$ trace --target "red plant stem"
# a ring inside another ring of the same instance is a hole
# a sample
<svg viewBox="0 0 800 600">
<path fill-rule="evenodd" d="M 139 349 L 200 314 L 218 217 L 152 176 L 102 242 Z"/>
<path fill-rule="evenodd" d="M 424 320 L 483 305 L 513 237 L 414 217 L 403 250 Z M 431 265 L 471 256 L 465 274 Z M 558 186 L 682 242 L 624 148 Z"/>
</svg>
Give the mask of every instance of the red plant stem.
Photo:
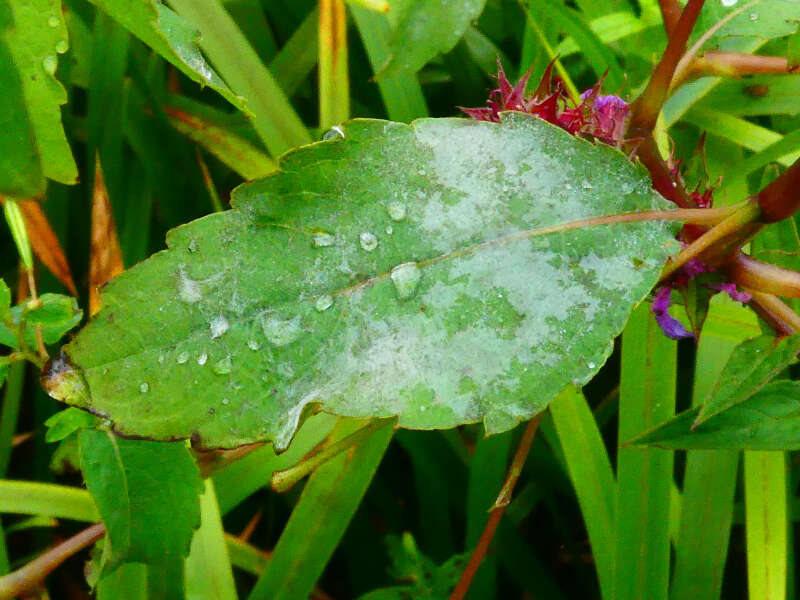
<svg viewBox="0 0 800 600">
<path fill-rule="evenodd" d="M 541 417 L 541 413 L 530 420 L 523 434 L 512 461 L 504 483 L 498 496 L 490 510 L 490 515 L 486 525 L 465 569 L 449 600 L 463 600 L 468 591 L 473 579 L 479 568 L 493 538 L 506 508 L 510 502 L 513 490 L 518 480 L 537 431 Z"/>
<path fill-rule="evenodd" d="M 759 192 L 758 200 L 761 211 L 761 223 L 773 223 L 791 217 L 800 207 L 800 158 L 793 165 Z"/>
<path fill-rule="evenodd" d="M 774 265 L 762 262 L 742 253 L 741 253 L 728 264 L 726 271 L 731 280 L 742 287 L 754 289 L 767 294 L 774 294 L 779 296 L 800 298 L 800 273 Z"/>
<path fill-rule="evenodd" d="M 628 131 L 628 138 L 645 138 L 650 135 L 655 125 L 657 117 L 666 99 L 675 70 L 681 58 L 686 51 L 688 38 L 706 0 L 689 0 L 677 23 L 670 33 L 669 42 L 644 91 L 632 105 L 630 125 Z"/>
<path fill-rule="evenodd" d="M 677 25 L 681 15 L 682 7 L 678 0 L 659 0 L 659 4 L 666 33 L 669 36 Z"/>
<path fill-rule="evenodd" d="M 102 522 L 89 527 L 47 551 L 19 569 L 0 578 L 0 600 L 8 600 L 20 596 L 37 588 L 47 576 L 67 559 L 101 538 L 106 533 Z"/>
<path fill-rule="evenodd" d="M 685 188 L 673 177 L 667 165 L 661 156 L 652 135 L 648 135 L 637 148 L 637 156 L 642 163 L 649 171 L 654 189 L 667 199 L 671 201 L 681 208 L 692 208 L 696 206 L 686 192 Z"/>
</svg>

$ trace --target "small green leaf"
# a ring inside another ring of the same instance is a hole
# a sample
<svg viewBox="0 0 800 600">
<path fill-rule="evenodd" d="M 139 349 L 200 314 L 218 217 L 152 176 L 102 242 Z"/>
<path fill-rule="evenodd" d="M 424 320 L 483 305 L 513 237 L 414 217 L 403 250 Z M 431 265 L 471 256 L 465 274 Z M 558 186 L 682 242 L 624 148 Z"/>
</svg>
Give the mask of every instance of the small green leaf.
<svg viewBox="0 0 800 600">
<path fill-rule="evenodd" d="M 6 149 L 0 158 L 0 194 L 24 197 L 41 195 L 45 189 L 45 176 L 64 183 L 76 183 L 77 169 L 61 121 L 61 105 L 67 101 L 67 92 L 55 76 L 59 56 L 68 50 L 67 33 L 60 0 L 9 0 L 0 7 L 0 129 L 0 147 Z"/>
<path fill-rule="evenodd" d="M 387 77 L 406 70 L 416 72 L 438 54 L 447 52 L 453 49 L 472 22 L 478 18 L 483 10 L 486 0 L 460 0 L 456 2 L 445 0 L 400 0 L 392 2 L 391 18 L 395 19 L 396 27 L 391 40 L 391 57 L 376 75 L 380 77 Z"/>
<path fill-rule="evenodd" d="M 779 381 L 767 385 L 746 400 L 712 416 L 694 427 L 699 408 L 695 408 L 684 412 L 644 435 L 629 443 L 641 446 L 654 446 L 677 449 L 734 449 L 757 450 L 800 450 L 800 382 Z"/>
<path fill-rule="evenodd" d="M 95 421 L 95 417 L 85 411 L 71 407 L 56 413 L 45 421 L 45 425 L 48 429 L 45 436 L 45 441 L 49 443 L 60 441 L 64 439 L 71 434 L 81 429 L 92 427 Z"/>
<path fill-rule="evenodd" d="M 206 61 L 198 45 L 199 36 L 196 30 L 186 21 L 162 3 L 154 0 L 90 0 L 97 6 L 106 12 L 130 32 L 179 69 L 192 80 L 203 86 L 207 86 L 216 91 L 237 108 L 248 111 L 242 98 L 234 94 Z"/>
<path fill-rule="evenodd" d="M 160 443 L 120 439 L 103 430 L 83 429 L 79 435 L 81 465 L 86 483 L 106 526 L 110 547 L 106 567 L 113 568 L 124 562 L 140 562 L 164 569 L 172 575 L 182 578 L 184 557 L 188 554 L 193 533 L 200 523 L 199 497 L 203 489 L 199 472 L 186 446 L 181 443 Z"/>
<path fill-rule="evenodd" d="M 567 384 L 587 382 L 606 360 L 630 312 L 657 281 L 664 260 L 675 247 L 673 225 L 659 221 L 563 229 L 564 224 L 581 219 L 670 206 L 652 190 L 647 176 L 612 147 L 590 144 L 528 114 L 508 113 L 501 124 L 457 119 L 421 119 L 410 125 L 373 120 L 355 120 L 341 127 L 343 136 L 299 149 L 282 158 L 282 172 L 237 190 L 233 210 L 219 213 L 173 231 L 167 241 L 171 247 L 118 277 L 105 289 L 103 309 L 66 349 L 58 370 L 47 374 L 44 381 L 53 396 L 110 418 L 120 433 L 158 439 L 191 438 L 208 447 L 231 447 L 259 440 L 273 440 L 278 448 L 287 446 L 306 411 L 316 406 L 336 415 L 380 418 L 398 415 L 400 426 L 427 430 L 483 420 L 489 433 L 502 432 L 540 412 Z M 68 372 L 72 390 L 60 386 Z"/>
<path fill-rule="evenodd" d="M 11 294 L 10 290 L 4 281 L 0 278 L 0 323 L 7 322 L 10 317 Z"/>
<path fill-rule="evenodd" d="M 73 297 L 57 294 L 47 293 L 41 295 L 38 300 L 40 304 L 35 308 L 27 308 L 33 301 L 29 300 L 24 304 L 13 307 L 10 312 L 11 322 L 7 325 L 0 323 L 0 343 L 15 348 L 18 342 L 14 329 L 18 329 L 24 318 L 26 343 L 31 347 L 36 347 L 36 326 L 40 327 L 44 343 L 51 344 L 57 342 L 70 330 L 80 322 L 83 313 L 78 307 L 77 300 Z"/>
<path fill-rule="evenodd" d="M 770 336 L 761 336 L 745 341 L 735 349 L 724 369 L 714 389 L 700 409 L 697 419 L 698 425 L 725 410 L 746 400 L 768 383 L 793 362 L 800 351 L 800 335 L 793 335 L 780 339 Z"/>
</svg>

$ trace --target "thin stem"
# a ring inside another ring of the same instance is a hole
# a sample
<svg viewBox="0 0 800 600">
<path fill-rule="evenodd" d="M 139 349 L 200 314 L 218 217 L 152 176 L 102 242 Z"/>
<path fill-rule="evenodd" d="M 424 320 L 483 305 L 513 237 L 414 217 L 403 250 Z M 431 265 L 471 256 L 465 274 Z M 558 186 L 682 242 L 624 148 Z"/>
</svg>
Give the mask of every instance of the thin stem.
<svg viewBox="0 0 800 600">
<path fill-rule="evenodd" d="M 659 0 L 659 4 L 666 33 L 670 35 L 678 23 L 682 11 L 682 7 L 678 0 Z"/>
<path fill-rule="evenodd" d="M 790 307 L 774 295 L 764 293 L 754 290 L 748 290 L 752 296 L 752 300 L 749 304 L 775 331 L 781 335 L 790 335 L 800 330 L 800 316 Z"/>
<path fill-rule="evenodd" d="M 493 538 L 506 508 L 510 502 L 514 488 L 518 480 L 536 434 L 541 418 L 541 413 L 530 420 L 523 434 L 510 466 L 504 483 L 497 498 L 490 510 L 490 516 L 473 553 L 459 581 L 451 595 L 449 600 L 463 600 L 468 591 L 473 579 L 479 568 Z"/>
<path fill-rule="evenodd" d="M 0 478 L 5 478 L 10 461 L 13 437 L 17 427 L 24 384 L 25 362 L 15 362 L 8 368 L 2 406 L 0 410 Z"/>
<path fill-rule="evenodd" d="M 654 189 L 667 199 L 682 208 L 690 208 L 695 205 L 680 182 L 674 178 L 660 153 L 652 135 L 648 135 L 639 145 L 635 151 L 640 161 L 649 171 Z"/>
<path fill-rule="evenodd" d="M 67 559 L 100 539 L 106 533 L 102 522 L 91 526 L 54 547 L 19 569 L 0 578 L 0 600 L 10 600 L 36 589 L 46 577 Z"/>
<path fill-rule="evenodd" d="M 745 254 L 740 253 L 727 267 L 726 272 L 733 282 L 743 287 L 756 289 L 761 292 L 786 297 L 800 298 L 800 273 L 771 264 L 765 263 L 755 259 Z"/>
<path fill-rule="evenodd" d="M 279 493 L 283 493 L 289 490 L 302 479 L 310 474 L 317 468 L 332 458 L 358 444 L 379 430 L 394 422 L 394 419 L 381 419 L 372 421 L 365 426 L 335 443 L 325 447 L 286 470 L 276 471 L 269 482 L 273 490 Z"/>
<path fill-rule="evenodd" d="M 713 227 L 687 246 L 674 258 L 669 261 L 662 272 L 661 277 L 662 281 L 669 277 L 690 260 L 697 257 L 712 246 L 744 229 L 759 216 L 759 208 L 755 203 L 747 202 L 725 219 Z"/>
<path fill-rule="evenodd" d="M 200 149 L 196 147 L 196 152 L 198 163 L 200 167 L 203 179 L 210 198 L 213 209 L 216 212 L 223 212 L 225 209 L 216 188 L 206 163 L 203 158 Z"/>
<path fill-rule="evenodd" d="M 763 56 L 745 53 L 718 51 L 707 51 L 702 56 L 696 57 L 683 75 L 684 79 L 690 79 L 705 76 L 720 76 L 737 77 L 758 74 L 777 74 L 792 73 L 798 67 L 792 67 L 786 57 L 772 56 Z M 673 87 L 677 85 L 674 78 Z"/>
<path fill-rule="evenodd" d="M 667 97 L 670 84 L 679 61 L 684 54 L 689 36 L 706 0 L 689 0 L 675 27 L 671 32 L 669 42 L 644 91 L 632 105 L 630 126 L 628 132 L 630 137 L 645 138 L 651 133 L 655 126 L 658 115 Z"/>
</svg>

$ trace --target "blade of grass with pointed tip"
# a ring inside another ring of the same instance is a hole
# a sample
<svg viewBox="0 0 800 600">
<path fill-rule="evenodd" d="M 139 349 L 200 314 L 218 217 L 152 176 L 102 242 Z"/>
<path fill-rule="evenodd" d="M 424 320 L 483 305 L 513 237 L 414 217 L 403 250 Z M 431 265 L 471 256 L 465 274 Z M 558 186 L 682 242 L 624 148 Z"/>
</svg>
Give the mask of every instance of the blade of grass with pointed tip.
<svg viewBox="0 0 800 600">
<path fill-rule="evenodd" d="M 788 524 L 787 511 L 788 485 L 786 458 L 785 452 L 770 452 L 750 451 L 744 453 L 744 469 L 748 586 L 750 599 L 762 598 L 770 600 L 785 600 L 787 587 Z"/>
<path fill-rule="evenodd" d="M 277 83 L 287 96 L 292 96 L 311 72 L 317 63 L 318 55 L 318 28 L 319 16 L 318 9 L 316 6 L 302 22 L 270 63 L 268 68 Z"/>
<path fill-rule="evenodd" d="M 253 112 L 252 123 L 265 145 L 273 156 L 278 156 L 291 148 L 309 143 L 311 137 L 284 93 L 224 8 L 219 0 L 171 0 L 172 5 L 201 32 L 201 46 L 212 62 L 234 91 L 246 99 L 248 108 Z"/>
<path fill-rule="evenodd" d="M 350 104 L 347 38 L 347 20 L 343 0 L 319 0 L 319 23 L 318 27 L 319 37 L 318 81 L 319 89 L 319 121 L 321 130 L 325 130 L 346 120 L 350 115 Z"/>
<path fill-rule="evenodd" d="M 720 597 L 731 528 L 735 487 L 738 474 L 739 451 L 692 450 L 687 453 L 682 493 L 680 528 L 674 550 L 675 558 L 670 593 L 671 600 L 691 600 L 697 598 L 715 600 Z M 758 323 L 752 312 L 719 295 L 712 299 L 708 316 L 704 325 L 697 350 L 692 404 L 697 408 L 711 391 L 735 347 L 746 338 L 759 333 Z"/>
<path fill-rule="evenodd" d="M 666 600 L 668 593 L 670 562 L 669 524 L 673 461 L 672 452 L 666 450 L 619 447 L 617 457 L 617 499 L 616 514 L 620 516 L 617 523 L 614 597 L 618 600 Z M 652 314 L 649 303 L 644 302 L 635 309 L 622 335 L 622 349 L 619 412 L 619 440 L 625 441 L 674 415 L 677 370 L 677 343 L 665 336 Z"/>
<path fill-rule="evenodd" d="M 735 349 L 724 369 L 717 384 L 701 407 L 695 425 L 699 425 L 721 412 L 745 401 L 774 378 L 793 362 L 800 351 L 800 335 L 794 335 L 781 338 L 765 335 L 745 341 Z"/>
<path fill-rule="evenodd" d="M 49 516 L 58 518 L 89 522 L 95 522 L 99 520 L 99 516 L 93 500 L 89 492 L 81 488 L 52 484 L 2 479 L 0 483 L 0 513 L 5 513 Z"/>
<path fill-rule="evenodd" d="M 416 75 L 408 72 L 402 72 L 392 76 L 378 78 L 377 82 L 389 119 L 401 122 L 410 122 L 415 119 L 427 116 L 428 112 L 424 97 Z M 350 10 L 358 28 L 374 72 L 378 70 L 390 56 L 390 48 L 388 40 L 392 30 L 387 16 L 358 6 L 351 6 Z"/>
<path fill-rule="evenodd" d="M 104 291 L 104 308 L 51 366 L 45 382 L 55 396 L 108 415 L 119 431 L 161 439 L 188 437 L 207 447 L 231 447 L 269 439 L 285 448 L 310 405 L 344 416 L 378 417 L 399 416 L 401 427 L 430 429 L 483 420 L 489 433 L 500 433 L 541 411 L 566 384 L 588 380 L 605 362 L 632 306 L 647 294 L 659 275 L 663 261 L 675 248 L 673 224 L 657 221 L 586 227 L 580 218 L 667 207 L 635 165 L 609 146 L 588 144 L 541 120 L 519 113 L 506 113 L 501 124 L 457 119 L 422 119 L 410 125 L 359 119 L 342 126 L 344 136 L 308 146 L 284 157 L 283 172 L 238 190 L 233 210 L 215 214 L 170 232 L 170 251 L 160 253 L 116 278 Z"/>
<path fill-rule="evenodd" d="M 391 439 L 393 432 L 390 426 L 377 431 L 361 444 L 335 457 L 317 469 L 309 479 L 273 552 L 265 572 L 259 579 L 248 600 L 295 600 L 308 597 L 340 541 L 372 478 Z M 337 426 L 336 437 L 341 438 L 361 427 L 364 423 L 354 420 L 342 420 Z"/>
<path fill-rule="evenodd" d="M 588 24 L 589 28 L 603 43 L 608 44 L 636 34 L 654 27 L 661 26 L 661 15 L 658 7 L 648 3 L 642 7 L 642 13 L 638 17 L 630 10 L 611 13 L 592 19 Z M 560 57 L 565 57 L 580 51 L 580 47 L 572 37 L 567 37 L 557 46 L 556 51 Z"/>
<path fill-rule="evenodd" d="M 237 600 L 237 594 L 226 543 L 223 526 L 212 480 L 208 478 L 205 482 L 205 489 L 200 499 L 201 523 L 192 540 L 190 550 L 185 562 L 186 586 L 186 600 Z"/>
<path fill-rule="evenodd" d="M 576 493 L 590 541 L 602 595 L 605 600 L 614 600 L 616 528 L 616 484 L 607 451 L 591 411 L 582 393 L 574 387 L 569 387 L 553 400 L 549 408 L 566 461 L 568 472 Z"/>
<path fill-rule="evenodd" d="M 71 294 L 77 296 L 77 292 L 66 257 L 59 241 L 51 225 L 40 204 L 34 200 L 18 202 L 20 209 L 23 215 L 33 251 L 37 257 L 64 285 Z"/>
</svg>

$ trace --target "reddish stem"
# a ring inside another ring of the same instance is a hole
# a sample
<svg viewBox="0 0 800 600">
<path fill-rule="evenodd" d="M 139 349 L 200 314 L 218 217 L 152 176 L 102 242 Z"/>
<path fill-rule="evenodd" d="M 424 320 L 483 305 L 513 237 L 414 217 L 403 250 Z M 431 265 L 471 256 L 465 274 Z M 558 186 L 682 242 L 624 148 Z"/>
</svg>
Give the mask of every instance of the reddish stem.
<svg viewBox="0 0 800 600">
<path fill-rule="evenodd" d="M 682 7 L 678 0 L 659 0 L 659 4 L 666 33 L 670 35 L 677 25 L 682 12 Z"/>
<path fill-rule="evenodd" d="M 775 56 L 762 56 L 744 53 L 717 51 L 708 51 L 693 61 L 686 78 L 710 75 L 719 76 L 730 76 L 734 77 L 757 74 L 776 74 L 791 73 L 797 70 L 797 66 L 791 67 L 787 58 Z"/>
<path fill-rule="evenodd" d="M 473 553 L 459 581 L 451 595 L 449 600 L 463 600 L 468 591 L 473 579 L 479 568 L 493 538 L 503 515 L 505 509 L 508 505 L 537 431 L 541 417 L 541 413 L 529 422 L 523 434 L 508 471 L 506 479 L 496 500 L 490 511 L 490 516 Z"/>
<path fill-rule="evenodd" d="M 791 217 L 800 207 L 800 158 L 776 179 L 766 186 L 758 195 L 758 201 L 761 208 L 761 223 L 773 223 Z"/>
<path fill-rule="evenodd" d="M 639 159 L 649 172 L 654 189 L 667 199 L 671 201 L 681 208 L 694 208 L 695 205 L 680 182 L 676 181 L 662 157 L 652 136 L 648 134 L 638 147 L 636 151 Z"/>
<path fill-rule="evenodd" d="M 628 138 L 645 138 L 650 135 L 655 125 L 657 117 L 666 99 L 675 70 L 681 58 L 686 51 L 688 38 L 706 0 L 689 0 L 677 23 L 670 33 L 669 42 L 644 91 L 632 105 L 631 120 L 628 132 Z"/>
<path fill-rule="evenodd" d="M 726 271 L 731 280 L 739 286 L 754 289 L 767 294 L 774 294 L 779 296 L 800 298 L 800 273 L 771 264 L 762 262 L 740 252 L 740 254 L 730 262 Z"/>
</svg>

